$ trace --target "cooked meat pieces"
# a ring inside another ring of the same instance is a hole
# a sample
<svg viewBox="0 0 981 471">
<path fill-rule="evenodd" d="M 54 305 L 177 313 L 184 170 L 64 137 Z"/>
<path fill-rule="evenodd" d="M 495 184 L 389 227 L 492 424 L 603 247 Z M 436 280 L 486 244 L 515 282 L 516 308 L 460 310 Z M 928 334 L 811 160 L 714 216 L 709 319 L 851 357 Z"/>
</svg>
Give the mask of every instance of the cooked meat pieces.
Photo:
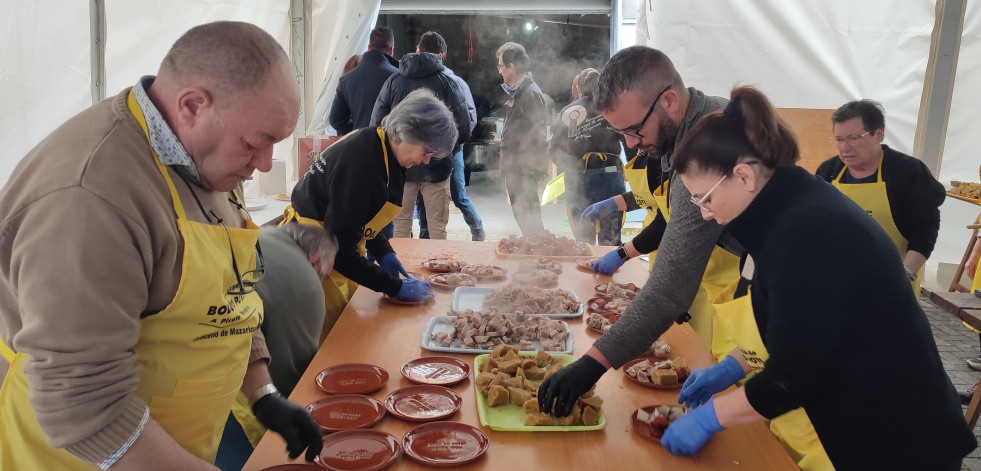
<svg viewBox="0 0 981 471">
<path fill-rule="evenodd" d="M 616 298 L 622 298 L 633 299 L 636 295 L 636 289 L 630 289 L 628 288 L 634 285 L 627 285 L 628 287 L 622 287 L 616 283 L 611 282 L 604 285 L 599 285 L 596 290 L 609 296 Z"/>
<path fill-rule="evenodd" d="M 520 350 L 534 351 L 536 347 L 533 342 L 537 340 L 543 351 L 565 351 L 569 332 L 562 323 L 544 316 L 532 315 L 525 315 L 521 313 L 501 313 L 495 310 L 484 312 L 467 309 L 454 315 L 452 335 L 441 331 L 431 337 L 445 347 L 452 347 L 489 350 L 501 345 L 517 345 Z M 453 345 L 456 340 L 460 340 L 459 345 Z"/>
<path fill-rule="evenodd" d="M 475 264 L 465 267 L 463 270 L 464 273 L 478 277 L 489 277 L 498 275 L 499 271 L 492 265 L 482 264 Z"/>
<path fill-rule="evenodd" d="M 435 270 L 459 270 L 466 263 L 463 263 L 459 260 L 447 258 L 433 258 L 426 261 L 428 268 Z"/>
<path fill-rule="evenodd" d="M 451 274 L 437 275 L 434 276 L 430 279 L 435 283 L 444 284 L 450 287 L 465 286 L 475 286 L 475 281 L 473 276 L 467 274 L 457 273 L 449 273 Z"/>
<path fill-rule="evenodd" d="M 519 312 L 529 314 L 567 314 L 579 311 L 581 303 L 575 299 L 566 291 L 557 289 L 546 289 L 515 283 L 511 283 L 501 288 L 495 289 L 486 295 L 483 304 L 484 309 L 494 309 L 504 312 Z"/>
<path fill-rule="evenodd" d="M 561 264 L 547 258 L 539 258 L 537 259 L 530 259 L 519 261 L 519 271 L 524 272 L 539 270 L 548 270 L 557 273 L 561 273 Z"/>
<path fill-rule="evenodd" d="M 559 237 L 548 231 L 529 237 L 521 237 L 514 234 L 500 240 L 498 250 L 502 253 L 509 254 L 532 255 L 561 256 L 590 256 L 592 252 L 588 244 L 576 242 L 565 237 Z"/>
</svg>

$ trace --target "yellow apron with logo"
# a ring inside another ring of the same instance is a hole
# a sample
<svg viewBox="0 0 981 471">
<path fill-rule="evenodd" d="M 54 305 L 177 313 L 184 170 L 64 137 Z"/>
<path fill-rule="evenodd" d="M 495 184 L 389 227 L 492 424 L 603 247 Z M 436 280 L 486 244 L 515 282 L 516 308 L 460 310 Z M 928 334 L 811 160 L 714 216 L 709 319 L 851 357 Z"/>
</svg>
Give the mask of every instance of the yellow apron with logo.
<svg viewBox="0 0 981 471">
<path fill-rule="evenodd" d="M 847 184 L 840 181 L 848 166 L 843 167 L 836 178 L 832 181 L 832 185 L 861 207 L 885 230 L 896 246 L 902 259 L 906 256 L 908 243 L 895 224 L 892 214 L 886 190 L 886 186 L 881 173 L 883 156 L 881 154 L 877 174 L 877 181 L 872 183 L 863 183 Z M 911 282 L 916 298 L 921 295 L 921 281 L 924 269 L 921 267 L 915 280 Z"/>
<path fill-rule="evenodd" d="M 231 252 L 239 260 L 249 260 L 249 267 L 254 266 L 258 227 L 249 221 L 246 228 L 218 226 L 189 221 L 167 169 L 154 154 L 158 167 L 171 192 L 178 228 L 184 242 L 181 278 L 173 300 L 164 310 L 141 320 L 140 338 L 134 348 L 141 367 L 140 379 L 134 394 L 148 404 L 151 416 L 183 449 L 213 464 L 228 414 L 240 389 L 249 358 L 252 333 L 259 329 L 263 317 L 262 302 L 255 292 L 242 296 L 229 295 L 226 291 L 238 281 L 231 267 Z M 92 470 L 92 466 L 64 450 L 49 447 L 28 399 L 29 387 L 23 367 L 28 357 L 3 345 L 0 349 L 11 366 L 0 391 L 0 425 L 3 431 L 0 441 L 0 469 L 21 470 Z M 146 133 L 145 118 L 131 93 L 127 105 Z"/>
<path fill-rule="evenodd" d="M 323 342 L 356 290 L 358 285 L 340 273 L 335 268 L 323 282 L 323 287 L 325 296 L 326 312 L 320 341 Z M 393 221 L 403 207 L 388 201 L 363 227 L 363 237 L 358 244 L 358 250 L 362 257 L 365 253 L 365 241 L 376 237 L 383 228 Z M 295 221 L 299 223 L 323 227 L 324 223 L 318 220 L 302 216 L 295 211 L 292 206 L 288 206 L 284 213 L 284 219 L 281 225 Z M 379 126 L 376 131 L 382 143 L 383 155 L 386 171 L 386 185 L 391 174 L 388 156 L 388 146 L 385 131 Z"/>
<path fill-rule="evenodd" d="M 691 316 L 690 325 L 710 349 L 717 360 L 723 359 L 735 346 L 724 333 L 713 328 L 714 320 L 714 313 L 710 300 L 726 287 L 729 282 L 739 277 L 739 257 L 715 245 L 703 275 L 702 281 L 689 309 Z M 662 214 L 666 221 L 670 221 L 670 205 L 668 200 L 670 184 L 670 178 L 653 192 L 647 191 L 644 197 L 649 197 L 655 206 Z M 646 170 L 631 170 L 643 173 L 643 181 L 638 180 L 638 183 L 647 183 Z M 636 187 L 631 179 L 631 189 Z M 636 191 L 633 196 L 638 197 Z"/>
<path fill-rule="evenodd" d="M 714 299 L 713 306 L 716 316 L 716 328 L 724 331 L 739 349 L 755 372 L 763 369 L 768 358 L 768 353 L 762 341 L 753 311 L 750 294 L 733 299 L 738 283 L 738 279 L 725 287 Z M 834 467 L 827 455 L 804 409 L 799 407 L 770 421 L 770 428 L 788 453 L 803 471 L 833 471 Z"/>
</svg>

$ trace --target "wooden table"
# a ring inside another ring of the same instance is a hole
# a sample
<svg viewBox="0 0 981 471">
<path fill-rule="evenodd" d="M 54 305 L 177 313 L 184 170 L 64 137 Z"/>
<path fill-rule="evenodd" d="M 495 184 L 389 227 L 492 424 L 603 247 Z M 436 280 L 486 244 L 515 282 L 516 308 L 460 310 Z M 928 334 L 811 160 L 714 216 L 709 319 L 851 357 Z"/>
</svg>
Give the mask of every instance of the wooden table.
<svg viewBox="0 0 981 471">
<path fill-rule="evenodd" d="M 675 457 L 664 449 L 632 432 L 629 421 L 631 413 L 642 405 L 677 403 L 677 390 L 653 390 L 630 383 L 620 370 L 607 372 L 598 383 L 597 392 L 605 401 L 603 407 L 608 423 L 604 430 L 588 432 L 498 432 L 482 428 L 491 440 L 486 454 L 477 461 L 454 469 L 491 470 L 593 470 L 732 470 L 753 471 L 798 469 L 764 424 L 734 427 L 717 434 L 696 458 Z M 349 362 L 370 363 L 386 369 L 391 374 L 387 385 L 370 396 L 383 402 L 389 393 L 410 384 L 399 372 L 405 362 L 424 356 L 447 355 L 472 363 L 475 355 L 429 352 L 421 347 L 421 335 L 427 322 L 434 316 L 448 314 L 451 297 L 450 292 L 438 292 L 434 303 L 424 307 L 397 306 L 384 301 L 381 294 L 361 287 L 356 293 L 290 396 L 293 402 L 304 405 L 327 396 L 315 386 L 315 375 L 326 367 Z M 485 263 L 501 266 L 513 273 L 520 259 L 495 257 L 495 242 L 479 242 L 396 239 L 391 242 L 407 270 L 430 274 L 420 265 L 423 260 L 437 256 L 453 256 L 471 263 Z M 646 266 L 633 259 L 611 277 L 586 273 L 577 269 L 573 261 L 564 262 L 558 286 L 575 291 L 584 301 L 593 296 L 595 286 L 609 281 L 643 283 L 647 277 Z M 710 353 L 690 327 L 686 324 L 673 326 L 663 337 L 671 346 L 673 354 L 685 357 L 695 369 L 715 363 Z M 267 432 L 243 469 L 253 471 L 289 462 L 285 452 L 285 443 L 278 434 Z M 463 407 L 449 419 L 479 427 L 474 388 L 471 379 L 453 387 L 464 399 Z M 581 319 L 567 320 L 575 338 L 574 355 L 581 356 L 597 337 Z M 387 415 L 373 429 L 385 431 L 401 439 L 416 424 Z M 414 461 L 404 454 L 387 470 L 433 469 Z M 502 286 L 503 282 L 481 286 Z"/>
</svg>

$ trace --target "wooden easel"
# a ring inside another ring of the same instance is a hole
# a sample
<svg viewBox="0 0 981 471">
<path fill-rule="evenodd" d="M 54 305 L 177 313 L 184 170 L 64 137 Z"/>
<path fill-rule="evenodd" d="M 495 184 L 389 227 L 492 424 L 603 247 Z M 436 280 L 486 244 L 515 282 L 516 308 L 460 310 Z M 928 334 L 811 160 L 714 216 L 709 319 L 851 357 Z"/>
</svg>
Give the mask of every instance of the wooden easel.
<svg viewBox="0 0 981 471">
<path fill-rule="evenodd" d="M 971 254 L 976 243 L 981 224 L 971 224 L 966 227 L 973 230 L 971 237 L 949 287 L 947 292 L 959 292 L 966 293 L 970 292 L 969 287 L 963 286 L 960 282 L 966 268 L 966 264 Z"/>
</svg>

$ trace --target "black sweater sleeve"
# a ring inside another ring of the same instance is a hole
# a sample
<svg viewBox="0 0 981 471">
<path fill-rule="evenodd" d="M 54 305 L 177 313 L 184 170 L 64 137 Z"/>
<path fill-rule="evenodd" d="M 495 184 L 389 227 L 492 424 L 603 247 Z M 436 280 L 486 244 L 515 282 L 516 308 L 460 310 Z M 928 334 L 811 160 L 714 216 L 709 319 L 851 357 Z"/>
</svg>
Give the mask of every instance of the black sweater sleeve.
<svg viewBox="0 0 981 471">
<path fill-rule="evenodd" d="M 946 196 L 944 187 L 934 176 L 922 161 L 890 149 L 884 145 L 886 157 L 883 162 L 882 175 L 886 185 L 892 215 L 895 223 L 900 232 L 908 242 L 907 250 L 914 250 L 929 258 L 935 247 L 940 227 L 940 207 Z"/>
<path fill-rule="evenodd" d="M 662 213 L 658 211 L 655 219 L 636 236 L 632 240 L 634 249 L 643 254 L 650 253 L 657 250 L 663 237 L 665 230 L 667 226 L 667 222 Z"/>
<path fill-rule="evenodd" d="M 369 261 L 358 252 L 357 245 L 363 237 L 363 225 L 374 216 L 374 208 L 380 206 L 377 202 L 386 200 L 387 189 L 384 179 L 378 174 L 343 162 L 334 168 L 328 182 L 329 200 L 323 218 L 325 228 L 337 237 L 339 249 L 335 260 L 334 269 L 356 283 L 373 290 L 396 296 L 401 287 L 401 280 L 392 277 L 375 264 Z M 390 252 L 391 248 L 383 236 L 376 241 L 372 239 L 370 243 L 373 255 L 379 258 Z"/>
</svg>

